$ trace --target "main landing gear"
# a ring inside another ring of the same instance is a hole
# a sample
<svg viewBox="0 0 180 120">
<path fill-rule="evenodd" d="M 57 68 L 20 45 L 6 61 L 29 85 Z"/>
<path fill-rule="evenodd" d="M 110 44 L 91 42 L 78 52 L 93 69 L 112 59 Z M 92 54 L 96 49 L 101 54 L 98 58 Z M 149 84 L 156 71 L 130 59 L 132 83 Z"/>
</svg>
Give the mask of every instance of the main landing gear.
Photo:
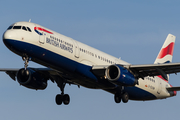
<svg viewBox="0 0 180 120">
<path fill-rule="evenodd" d="M 122 93 L 124 94 L 117 93 L 114 95 L 114 99 L 116 103 L 120 103 L 122 99 L 123 103 L 127 103 L 129 99 L 129 96 L 127 92 Z"/>
<path fill-rule="evenodd" d="M 55 100 L 57 105 L 62 105 L 60 104 L 64 103 L 64 105 L 68 105 L 70 102 L 70 96 L 68 94 L 64 94 L 64 89 L 66 84 L 65 80 L 59 77 L 55 80 L 57 84 L 61 91 L 61 94 L 57 94 Z"/>
<path fill-rule="evenodd" d="M 61 105 L 63 101 L 64 105 L 68 105 L 70 102 L 70 98 L 68 94 L 57 94 L 56 97 L 56 103 L 57 105 Z"/>
</svg>

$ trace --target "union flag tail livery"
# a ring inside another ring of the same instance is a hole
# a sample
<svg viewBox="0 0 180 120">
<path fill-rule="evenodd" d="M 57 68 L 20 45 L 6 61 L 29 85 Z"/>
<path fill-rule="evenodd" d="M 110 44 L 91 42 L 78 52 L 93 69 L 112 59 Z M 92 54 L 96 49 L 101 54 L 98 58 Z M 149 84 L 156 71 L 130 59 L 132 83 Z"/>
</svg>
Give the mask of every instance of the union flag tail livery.
<svg viewBox="0 0 180 120">
<path fill-rule="evenodd" d="M 169 33 L 159 53 L 154 63 L 155 64 L 159 64 L 170 63 L 172 62 L 174 47 L 176 37 L 174 35 L 170 34 Z M 158 77 L 166 81 L 160 74 Z M 169 81 L 169 75 L 167 75 L 167 81 Z"/>
<path fill-rule="evenodd" d="M 62 104 L 67 105 L 70 103 L 70 99 L 69 95 L 65 93 L 64 89 L 66 84 L 73 84 L 78 86 L 83 86 L 87 88 L 96 89 L 101 89 L 108 92 L 112 93 L 114 95 L 114 99 L 116 103 L 120 103 L 122 100 L 125 104 L 130 100 L 136 100 L 141 101 L 161 99 L 171 97 L 176 95 L 176 91 L 180 91 L 180 87 L 173 87 L 167 82 L 168 78 L 168 74 L 176 73 L 180 72 L 180 63 L 171 63 L 172 61 L 173 50 L 175 41 L 175 36 L 170 34 L 167 37 L 154 63 L 154 64 L 137 65 L 133 65 L 96 49 L 87 45 L 72 39 L 54 31 L 37 24 L 29 22 L 18 22 L 9 26 L 7 30 L 3 33 L 3 41 L 6 46 L 13 52 L 18 55 L 21 56 L 24 61 L 24 68 L 12 69 L 14 68 L 0 68 L 0 71 L 6 72 L 13 80 L 17 80 L 19 84 L 27 88 L 37 90 L 44 90 L 47 86 L 48 80 L 55 82 L 60 89 L 62 93 L 56 95 L 55 99 L 57 106 Z M 37 68 L 27 67 L 30 60 L 46 67 L 47 68 Z"/>
<path fill-rule="evenodd" d="M 170 34 L 169 34 L 166 39 L 157 57 L 154 63 L 155 64 L 170 63 L 172 62 L 173 53 L 175 41 L 176 37 L 174 35 Z"/>
</svg>

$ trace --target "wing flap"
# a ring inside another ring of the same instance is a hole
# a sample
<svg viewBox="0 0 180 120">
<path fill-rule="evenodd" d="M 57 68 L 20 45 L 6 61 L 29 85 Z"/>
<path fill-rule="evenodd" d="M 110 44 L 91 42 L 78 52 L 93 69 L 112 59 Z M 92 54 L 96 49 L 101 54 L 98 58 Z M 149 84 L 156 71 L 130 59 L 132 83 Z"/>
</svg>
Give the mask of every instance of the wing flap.
<svg viewBox="0 0 180 120">
<path fill-rule="evenodd" d="M 91 70 L 92 70 L 93 74 L 94 74 L 99 77 L 103 77 L 105 74 L 105 72 L 106 68 L 110 65 L 97 65 L 93 66 Z"/>
<path fill-rule="evenodd" d="M 41 73 L 44 77 L 48 78 L 53 82 L 54 82 L 54 78 L 56 78 L 53 76 L 61 76 L 59 77 L 63 78 L 67 80 L 70 80 L 74 78 L 70 75 L 72 74 L 65 73 L 67 72 L 59 71 L 49 68 L 29 68 L 39 73 Z M 17 73 L 20 69 L 21 68 L 0 68 L 0 71 L 3 72 L 4 72 L 10 76 L 10 78 L 11 78 L 15 81 L 16 81 L 16 77 Z M 66 81 L 66 83 L 72 84 L 76 84 L 71 82 L 71 81 Z"/>
</svg>

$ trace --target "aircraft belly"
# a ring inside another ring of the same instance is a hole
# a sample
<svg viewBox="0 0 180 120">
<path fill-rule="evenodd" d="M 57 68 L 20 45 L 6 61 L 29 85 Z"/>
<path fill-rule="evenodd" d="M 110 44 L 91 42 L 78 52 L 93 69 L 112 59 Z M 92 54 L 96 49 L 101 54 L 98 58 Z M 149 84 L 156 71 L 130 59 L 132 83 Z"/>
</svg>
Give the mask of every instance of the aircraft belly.
<svg viewBox="0 0 180 120">
<path fill-rule="evenodd" d="M 82 64 L 70 59 L 58 54 L 51 51 L 35 45 L 28 43 L 19 41 L 13 42 L 16 40 L 8 40 L 8 43 L 12 44 L 16 44 L 17 48 L 15 48 L 14 47 L 13 52 L 18 53 L 22 53 L 26 54 L 31 57 L 32 61 L 33 61 L 42 65 L 52 68 L 56 70 L 65 72 L 69 73 L 74 74 L 74 79 L 71 80 L 71 81 L 88 88 L 99 89 L 105 89 L 114 88 L 115 86 L 115 85 L 109 82 L 105 81 L 106 82 L 100 81 L 98 81 L 97 77 L 89 70 L 91 70 L 91 66 L 86 65 Z M 21 56 L 23 55 L 21 54 L 17 54 Z M 24 49 L 29 49 L 25 51 L 24 50 Z"/>
<path fill-rule="evenodd" d="M 108 88 L 114 95 L 114 90 L 116 86 L 116 85 L 113 84 L 106 80 L 98 80 L 96 76 L 90 71 L 92 67 L 87 65 L 82 64 L 70 59 L 58 54 L 44 48 L 29 43 L 18 41 L 14 42 L 14 40 L 9 40 L 9 43 L 12 44 L 16 44 L 17 48 L 15 48 L 14 47 L 13 52 L 18 53 L 24 53 L 32 57 L 32 61 L 36 62 L 47 67 L 49 67 L 55 69 L 59 71 L 66 71 L 70 73 L 74 74 L 74 79 L 70 80 L 71 81 L 77 84 L 88 88 L 97 89 L 103 89 L 108 91 Z M 151 93 L 147 91 L 137 87 L 125 87 L 124 91 L 128 92 L 130 99 L 135 100 L 149 100 L 156 99 L 156 96 L 155 96 Z M 30 50 L 25 50 L 25 49 L 29 49 Z"/>
<path fill-rule="evenodd" d="M 135 86 L 133 87 L 124 87 L 124 89 L 127 93 L 128 91 L 129 97 L 131 100 L 143 100 L 145 101 L 146 100 L 152 100 L 157 99 L 157 97 L 151 93 L 147 91 L 142 89 Z"/>
</svg>

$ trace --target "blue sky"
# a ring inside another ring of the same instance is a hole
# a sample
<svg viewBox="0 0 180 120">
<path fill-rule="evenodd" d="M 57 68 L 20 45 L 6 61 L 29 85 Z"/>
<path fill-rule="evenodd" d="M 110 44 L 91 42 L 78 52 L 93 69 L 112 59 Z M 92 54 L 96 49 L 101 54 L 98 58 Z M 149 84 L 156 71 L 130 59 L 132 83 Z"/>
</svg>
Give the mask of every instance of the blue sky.
<svg viewBox="0 0 180 120">
<path fill-rule="evenodd" d="M 180 9 L 180 1 L 176 0 L 150 0 L 152 1 L 138 0 L 135 1 L 131 0 L 78 0 L 33 0 L 29 1 L 21 0 L 2 0 L 0 6 L 0 13 L 1 17 L 0 28 L 0 35 L 2 36 L 7 27 L 13 23 L 20 21 L 29 21 L 29 18 L 33 22 L 41 25 L 89 45 L 114 56 L 122 59 L 133 64 L 149 64 L 153 63 L 165 39 L 169 33 L 173 34 L 177 37 L 174 52 L 173 62 L 180 62 L 180 55 L 178 54 L 180 50 L 180 17 L 179 13 Z M 180 95 L 163 100 L 147 101 L 130 101 L 126 104 L 117 104 L 114 102 L 113 95 L 101 90 L 93 90 L 81 87 L 80 89 L 76 86 L 66 86 L 65 93 L 69 94 L 71 98 L 71 103 L 67 106 L 63 105 L 58 107 L 55 103 L 55 97 L 60 91 L 56 84 L 49 81 L 47 89 L 43 91 L 37 91 L 28 89 L 21 86 L 16 82 L 10 79 L 3 71 L 0 75 L 0 119 L 8 120 L 12 119 L 23 120 L 51 120 L 61 119 L 94 120 L 109 120 L 132 119 L 136 120 L 143 119 L 149 120 L 156 119 L 161 119 L 165 120 L 172 119 L 178 119 L 180 116 L 178 113 L 180 104 Z M 6 48 L 1 39 L 0 44 L 0 68 L 21 68 L 25 65 L 20 57 L 14 54 Z M 174 86 L 180 86 L 180 74 L 170 76 L 170 83 Z M 30 62 L 29 67 L 41 67 L 40 65 Z"/>
</svg>

